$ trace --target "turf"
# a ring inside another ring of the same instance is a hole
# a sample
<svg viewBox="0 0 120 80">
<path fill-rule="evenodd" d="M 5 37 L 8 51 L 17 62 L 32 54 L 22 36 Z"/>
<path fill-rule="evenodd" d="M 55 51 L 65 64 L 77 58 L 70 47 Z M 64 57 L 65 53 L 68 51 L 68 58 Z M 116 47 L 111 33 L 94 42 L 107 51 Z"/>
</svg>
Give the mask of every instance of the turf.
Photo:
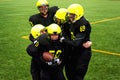
<svg viewBox="0 0 120 80">
<path fill-rule="evenodd" d="M 28 40 L 21 37 L 29 34 L 31 28 L 29 24 L 28 19 L 31 15 L 37 13 L 38 11 L 35 6 L 35 4 L 37 0 L 0 0 L 0 80 L 31 80 L 30 69 L 30 63 L 31 57 L 27 54 L 25 50 L 29 43 L 31 42 Z M 109 52 L 113 53 L 120 54 L 120 31 L 120 27 L 119 21 L 120 23 L 120 18 L 116 18 L 120 16 L 120 0 L 48 0 L 51 7 L 52 6 L 56 5 L 58 6 L 67 8 L 70 4 L 74 3 L 78 3 L 82 4 L 85 10 L 85 14 L 86 18 L 90 21 L 92 26 L 91 39 L 93 43 L 92 48 L 95 49 Z M 99 52 L 100 51 L 94 51 L 93 49 L 93 52 L 88 71 L 85 77 L 85 80 L 120 80 L 120 56 L 111 55 Z M 108 21 L 104 21 L 96 23 L 95 22 L 102 20 L 106 20 Z"/>
</svg>

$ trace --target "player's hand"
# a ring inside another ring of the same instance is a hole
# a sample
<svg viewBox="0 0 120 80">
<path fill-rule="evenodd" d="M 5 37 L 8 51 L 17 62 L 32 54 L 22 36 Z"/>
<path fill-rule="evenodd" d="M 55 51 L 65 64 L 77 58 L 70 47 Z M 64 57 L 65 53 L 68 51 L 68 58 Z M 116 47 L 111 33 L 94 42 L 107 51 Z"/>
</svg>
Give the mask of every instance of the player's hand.
<svg viewBox="0 0 120 80">
<path fill-rule="evenodd" d="M 86 41 L 88 42 L 83 43 L 83 47 L 88 48 L 92 46 L 92 42 L 90 41 Z"/>
<path fill-rule="evenodd" d="M 60 65 L 62 61 L 58 58 L 55 58 L 51 60 L 52 61 L 46 62 L 49 66 L 55 66 Z"/>
<path fill-rule="evenodd" d="M 61 64 L 62 61 L 58 58 L 55 58 L 54 60 L 54 64 L 59 64 L 57 65 Z"/>
<path fill-rule="evenodd" d="M 62 37 L 60 38 L 60 42 L 64 42 L 62 41 L 66 38 Z"/>
</svg>

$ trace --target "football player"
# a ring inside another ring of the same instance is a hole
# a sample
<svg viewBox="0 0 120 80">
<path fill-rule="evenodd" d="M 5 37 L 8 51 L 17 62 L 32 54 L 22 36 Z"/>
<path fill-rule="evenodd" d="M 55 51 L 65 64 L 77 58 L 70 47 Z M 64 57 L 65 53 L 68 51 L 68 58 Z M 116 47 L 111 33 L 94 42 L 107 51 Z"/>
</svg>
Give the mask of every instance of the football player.
<svg viewBox="0 0 120 80">
<path fill-rule="evenodd" d="M 42 35 L 38 37 L 36 41 L 35 41 L 30 45 L 27 47 L 27 51 L 30 56 L 35 57 L 39 57 L 40 61 L 37 62 L 40 63 L 41 67 L 41 71 L 40 73 L 41 79 L 39 80 L 65 80 L 65 78 L 63 74 L 63 65 L 62 60 L 64 56 L 64 43 L 63 45 L 60 41 L 61 34 L 61 30 L 60 26 L 54 23 L 52 24 L 47 27 L 46 26 L 46 31 L 47 33 Z M 48 54 L 52 54 L 54 56 L 52 56 Z"/>
<path fill-rule="evenodd" d="M 83 7 L 79 4 L 72 4 L 67 8 L 68 12 L 69 20 L 67 24 L 67 25 L 64 26 L 65 31 L 64 31 L 67 36 L 68 36 L 68 39 L 64 38 L 62 38 L 63 41 L 62 42 L 67 44 L 72 47 L 70 48 L 72 49 L 69 49 L 66 61 L 67 63 L 65 65 L 66 77 L 67 75 L 68 80 L 84 80 L 84 77 L 87 71 L 89 63 L 91 56 L 91 47 L 90 47 L 92 43 L 90 40 L 91 26 L 89 22 L 84 16 L 84 11 Z"/>
<path fill-rule="evenodd" d="M 37 14 L 33 14 L 35 15 L 30 16 L 29 21 L 32 27 L 33 26 L 37 24 L 42 24 L 43 26 L 47 26 L 53 23 L 54 22 L 53 18 L 55 13 L 58 9 L 58 7 L 57 6 L 49 7 L 49 4 L 47 0 L 38 0 L 36 4 L 36 6 L 39 11 L 39 13 Z"/>
<path fill-rule="evenodd" d="M 35 56 L 33 58 L 33 55 L 29 55 L 32 56 L 31 62 L 31 66 L 30 71 L 31 69 L 32 80 L 40 80 L 40 73 L 41 69 L 39 68 L 41 68 L 40 64 L 40 60 L 39 57 Z M 29 38 L 33 43 L 40 35 L 41 37 L 41 35 L 46 33 L 45 28 L 44 26 L 40 24 L 35 24 L 37 25 L 34 25 L 31 29 L 29 37 Z M 34 48 L 32 49 L 31 47 L 32 51 Z"/>
</svg>

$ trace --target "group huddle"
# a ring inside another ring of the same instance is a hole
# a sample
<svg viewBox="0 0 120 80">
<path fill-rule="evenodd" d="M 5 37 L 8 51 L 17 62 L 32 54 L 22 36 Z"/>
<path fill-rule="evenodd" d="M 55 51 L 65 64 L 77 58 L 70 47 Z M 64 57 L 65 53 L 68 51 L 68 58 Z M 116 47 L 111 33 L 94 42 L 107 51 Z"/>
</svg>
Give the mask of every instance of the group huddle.
<svg viewBox="0 0 120 80">
<path fill-rule="evenodd" d="M 58 6 L 55 6 L 49 7 L 49 4 L 47 0 L 38 0 L 36 4 L 36 6 L 39 11 L 40 12 L 31 16 L 30 16 L 29 20 L 31 27 L 32 25 L 31 31 L 29 36 L 29 40 L 32 42 L 27 46 L 26 50 L 28 54 L 29 55 L 30 55 L 32 59 L 31 62 L 31 66 L 30 71 L 32 76 L 32 80 L 84 80 L 85 75 L 87 71 L 91 56 L 91 47 L 92 43 L 90 39 L 91 27 L 90 23 L 89 22 L 84 16 L 84 11 L 83 7 L 79 4 L 73 3 L 75 4 L 72 4 L 66 8 L 58 8 Z M 66 78 L 65 76 L 66 74 Z"/>
</svg>

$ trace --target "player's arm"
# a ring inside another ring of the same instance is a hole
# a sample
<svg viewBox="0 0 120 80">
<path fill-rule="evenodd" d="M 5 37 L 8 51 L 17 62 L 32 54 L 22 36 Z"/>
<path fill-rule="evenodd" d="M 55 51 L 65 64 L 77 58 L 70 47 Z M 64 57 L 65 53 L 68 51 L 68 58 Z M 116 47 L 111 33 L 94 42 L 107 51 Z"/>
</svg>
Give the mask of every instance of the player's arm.
<svg viewBox="0 0 120 80">
<path fill-rule="evenodd" d="M 30 16 L 29 21 L 29 23 L 32 27 L 37 24 L 37 15 L 32 15 L 34 16 Z"/>
<path fill-rule="evenodd" d="M 58 7 L 58 6 L 53 6 L 49 8 L 49 11 L 53 13 L 54 15 L 59 8 Z"/>
<path fill-rule="evenodd" d="M 33 57 L 41 56 L 40 55 L 38 49 L 34 44 L 33 42 L 32 44 L 28 45 L 28 48 L 27 46 L 26 50 L 28 54 L 29 55 Z"/>
<path fill-rule="evenodd" d="M 64 39 L 63 42 L 69 45 L 77 47 L 82 45 L 80 44 L 82 44 L 85 37 L 85 33 L 80 33 L 82 34 L 77 34 L 74 40 L 72 40 Z"/>
<path fill-rule="evenodd" d="M 31 16 L 29 19 L 29 24 L 33 27 L 34 26 L 34 22 Z"/>
<path fill-rule="evenodd" d="M 39 56 L 40 57 L 41 56 L 40 51 L 42 51 L 40 48 L 40 41 L 36 40 L 33 40 L 31 44 L 27 46 L 29 47 L 26 48 L 27 53 L 31 56 L 34 57 L 38 57 Z"/>
<path fill-rule="evenodd" d="M 92 46 L 92 41 L 90 39 L 91 27 L 90 23 L 87 21 L 86 27 L 87 26 L 86 32 L 86 36 L 85 40 L 83 44 L 83 47 L 88 48 Z"/>
</svg>

